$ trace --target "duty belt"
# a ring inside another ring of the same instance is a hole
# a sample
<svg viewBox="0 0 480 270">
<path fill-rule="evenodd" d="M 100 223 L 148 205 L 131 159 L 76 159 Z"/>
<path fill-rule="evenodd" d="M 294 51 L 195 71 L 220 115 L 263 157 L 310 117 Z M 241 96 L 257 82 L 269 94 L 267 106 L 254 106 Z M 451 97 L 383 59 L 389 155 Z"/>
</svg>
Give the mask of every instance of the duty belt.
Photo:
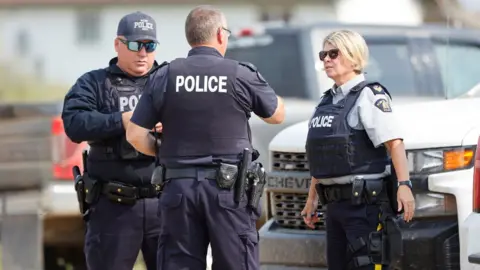
<svg viewBox="0 0 480 270">
<path fill-rule="evenodd" d="M 216 180 L 217 178 L 218 173 L 219 169 L 217 168 L 209 168 L 196 167 L 192 168 L 177 168 L 175 169 L 167 168 L 165 172 L 165 180 L 173 179 L 188 178 L 196 178 L 200 176 L 204 178 L 212 180 Z"/>
<path fill-rule="evenodd" d="M 108 196 L 113 194 L 122 195 L 134 199 L 156 198 L 160 193 L 158 185 L 150 185 L 138 187 L 118 182 L 108 182 L 102 184 L 101 193 Z"/>
<path fill-rule="evenodd" d="M 327 203 L 338 201 L 351 199 L 352 195 L 352 185 L 350 184 L 346 184 L 342 185 L 318 185 L 317 187 L 317 191 L 320 198 L 321 201 L 322 199 Z"/>
</svg>

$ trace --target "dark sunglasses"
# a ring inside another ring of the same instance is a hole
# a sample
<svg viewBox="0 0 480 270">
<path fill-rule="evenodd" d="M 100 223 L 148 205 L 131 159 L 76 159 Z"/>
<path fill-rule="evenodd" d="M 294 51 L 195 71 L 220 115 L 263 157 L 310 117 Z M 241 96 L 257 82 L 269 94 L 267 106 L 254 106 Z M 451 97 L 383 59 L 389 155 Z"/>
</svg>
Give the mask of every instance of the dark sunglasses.
<svg viewBox="0 0 480 270">
<path fill-rule="evenodd" d="M 333 60 L 337 58 L 339 54 L 339 49 L 332 49 L 328 51 L 320 51 L 319 53 L 319 57 L 321 61 L 325 61 L 324 60 L 328 54 L 329 58 Z"/>
<path fill-rule="evenodd" d="M 138 52 L 142 50 L 142 48 L 145 48 L 146 52 L 149 53 L 154 52 L 157 46 L 157 42 L 153 41 L 146 42 L 136 41 L 131 41 L 120 39 L 119 39 L 121 42 L 127 46 L 128 50 L 136 52 Z"/>
</svg>

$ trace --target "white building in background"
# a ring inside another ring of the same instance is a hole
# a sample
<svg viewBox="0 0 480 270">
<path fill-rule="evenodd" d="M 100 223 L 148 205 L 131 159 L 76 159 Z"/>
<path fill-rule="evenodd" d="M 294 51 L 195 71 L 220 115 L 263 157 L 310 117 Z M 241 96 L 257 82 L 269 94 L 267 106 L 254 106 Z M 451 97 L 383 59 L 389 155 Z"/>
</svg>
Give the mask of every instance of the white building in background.
<svg viewBox="0 0 480 270">
<path fill-rule="evenodd" d="M 160 44 L 157 54 L 157 61 L 170 60 L 187 54 L 189 48 L 184 36 L 184 22 L 189 10 L 195 6 L 193 1 L 184 5 L 188 0 L 166 1 L 138 0 L 133 4 L 121 4 L 114 0 L 74 0 L 68 1 L 54 0 L 0 0 L 0 61 L 23 72 L 34 74 L 47 81 L 70 85 L 82 74 L 89 70 L 104 67 L 115 54 L 113 46 L 118 21 L 123 15 L 135 11 L 144 11 L 156 19 Z M 226 14 L 231 29 L 250 25 L 263 20 L 274 19 L 281 19 L 287 14 L 291 21 L 304 22 L 328 21 L 337 20 L 349 22 L 373 22 L 378 23 L 393 18 L 399 18 L 393 23 L 419 23 L 423 20 L 418 7 L 410 4 L 416 0 L 306 0 L 290 1 L 286 0 L 270 1 L 276 5 L 260 5 L 250 4 L 246 1 L 225 0 L 225 4 L 215 5 Z M 390 3 L 379 11 L 378 1 Z M 153 2 L 162 3 L 169 2 L 169 4 L 147 4 Z M 267 0 L 262 0 L 257 2 L 270 2 Z M 366 12 L 358 12 L 362 9 Z"/>
</svg>

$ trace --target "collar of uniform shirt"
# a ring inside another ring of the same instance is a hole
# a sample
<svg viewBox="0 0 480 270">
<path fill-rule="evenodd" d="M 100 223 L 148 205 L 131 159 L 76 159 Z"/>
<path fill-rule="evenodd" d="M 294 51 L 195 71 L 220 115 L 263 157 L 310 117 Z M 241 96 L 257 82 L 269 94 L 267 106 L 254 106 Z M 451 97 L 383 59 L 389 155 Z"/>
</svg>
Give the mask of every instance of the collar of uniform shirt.
<svg viewBox="0 0 480 270">
<path fill-rule="evenodd" d="M 211 55 L 220 57 L 224 57 L 214 48 L 205 46 L 198 46 L 200 47 L 195 47 L 190 50 L 188 54 L 188 56 L 197 55 L 201 54 L 204 55 Z"/>
<path fill-rule="evenodd" d="M 358 84 L 363 81 L 365 81 L 365 77 L 364 74 L 359 74 L 344 84 L 338 87 L 335 86 L 335 85 L 332 87 L 334 95 L 343 94 L 341 95 L 345 96 L 349 93 L 352 88 Z"/>
</svg>

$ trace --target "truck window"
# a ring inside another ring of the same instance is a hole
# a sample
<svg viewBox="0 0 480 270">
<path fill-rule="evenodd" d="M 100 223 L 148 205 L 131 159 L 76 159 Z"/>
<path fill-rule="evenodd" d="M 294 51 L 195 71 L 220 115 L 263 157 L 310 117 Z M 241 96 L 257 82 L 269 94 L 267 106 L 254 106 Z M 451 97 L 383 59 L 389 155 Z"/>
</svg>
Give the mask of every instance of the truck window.
<svg viewBox="0 0 480 270">
<path fill-rule="evenodd" d="M 365 71 L 367 80 L 378 81 L 387 88 L 392 95 L 397 96 L 415 96 L 419 94 L 416 86 L 414 72 L 410 59 L 411 54 L 409 51 L 406 43 L 372 43 L 367 41 L 370 54 L 369 62 Z"/>
<path fill-rule="evenodd" d="M 370 56 L 368 64 L 365 70 L 365 76 L 368 81 L 377 81 L 384 85 L 393 96 L 416 96 L 420 95 L 417 85 L 413 66 L 410 60 L 411 55 L 407 43 L 396 41 L 371 41 L 366 38 Z M 318 59 L 316 60 L 317 70 L 317 74 L 319 77 L 320 90 L 324 91 L 330 88 L 334 84 L 333 80 L 329 79 L 326 75 L 323 69 L 323 63 Z"/>
<path fill-rule="evenodd" d="M 244 37 L 230 40 L 228 49 L 226 53 L 225 57 L 239 61 L 252 63 L 257 67 L 259 71 L 272 87 L 279 96 L 286 97 L 308 98 L 306 86 L 303 77 L 303 68 L 299 45 L 298 33 L 281 33 L 281 34 Z"/>
<path fill-rule="evenodd" d="M 439 67 L 447 98 L 455 98 L 461 96 L 469 91 L 480 82 L 480 70 L 478 67 L 478 63 L 480 63 L 480 47 L 468 44 L 442 43 L 438 42 L 433 44 Z"/>
</svg>

